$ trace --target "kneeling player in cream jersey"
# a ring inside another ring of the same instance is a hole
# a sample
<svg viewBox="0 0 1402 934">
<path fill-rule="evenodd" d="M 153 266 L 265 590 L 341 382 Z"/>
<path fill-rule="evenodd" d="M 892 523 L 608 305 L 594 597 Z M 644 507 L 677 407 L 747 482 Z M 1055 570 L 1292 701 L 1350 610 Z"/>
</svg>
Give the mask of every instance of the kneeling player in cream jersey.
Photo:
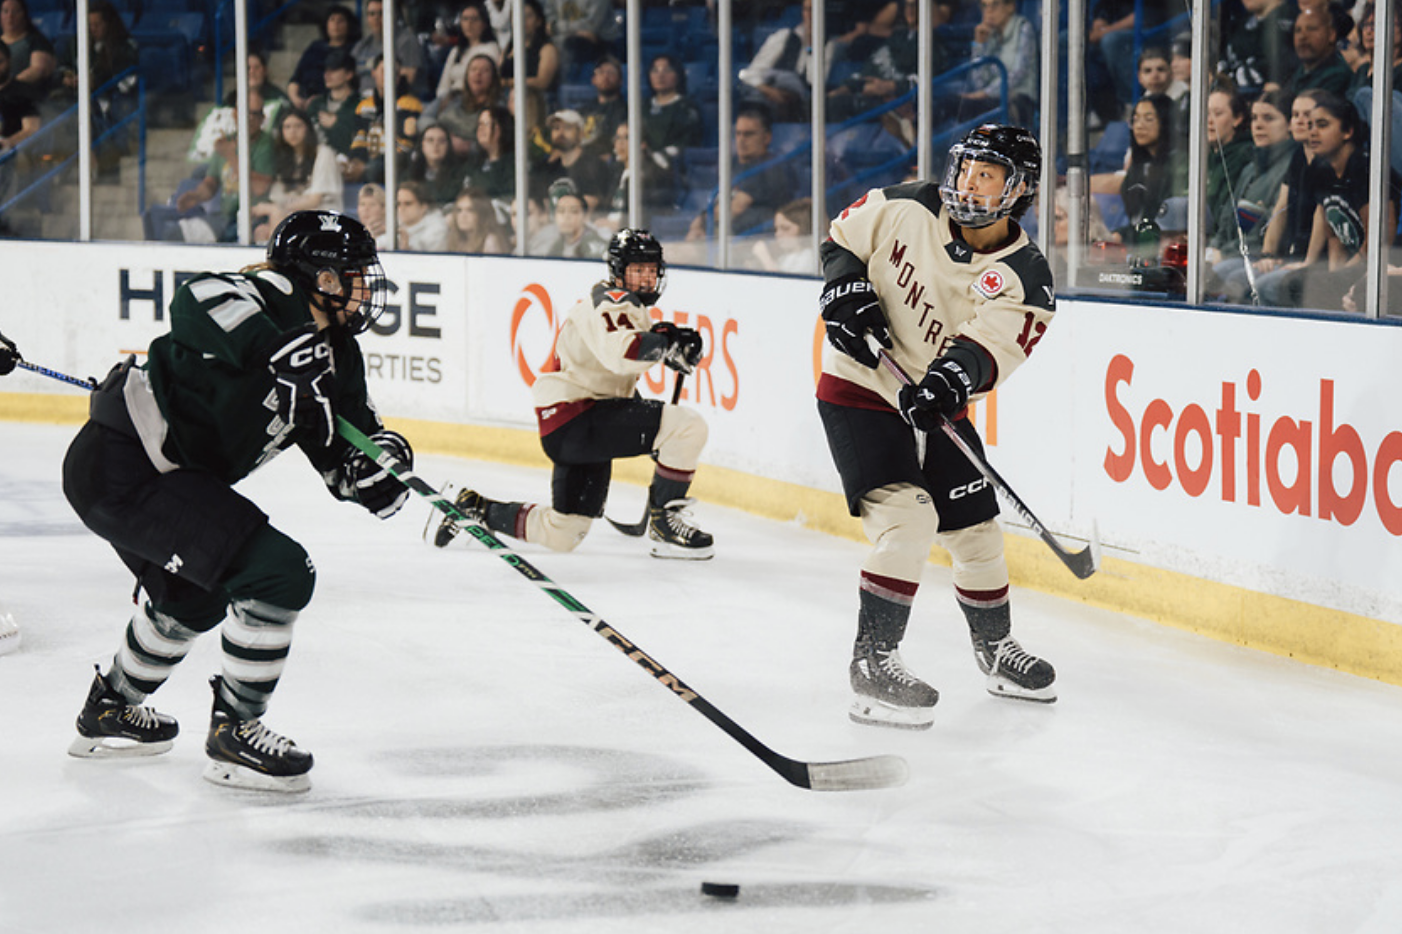
<svg viewBox="0 0 1402 934">
<path fill-rule="evenodd" d="M 532 387 L 543 449 L 554 464 L 551 505 L 497 502 L 468 489 L 457 494 L 458 510 L 493 531 L 561 551 L 573 550 L 586 536 L 593 520 L 603 514 L 614 458 L 653 454 L 657 463 L 649 492 L 649 533 L 653 557 L 708 560 L 713 555 L 713 537 L 694 526 L 686 515 L 691 502 L 686 496 L 707 438 L 707 424 L 694 410 L 636 396 L 637 380 L 659 361 L 685 375 L 702 360 L 702 339 L 696 330 L 661 321 L 648 328 L 648 310 L 659 298 L 666 280 L 661 244 L 646 230 L 622 229 L 611 238 L 606 257 L 609 275 L 570 310 L 561 328 L 550 363 Z M 433 532 L 434 545 L 445 547 L 460 529 L 447 518 Z"/>
<path fill-rule="evenodd" d="M 938 692 L 907 670 L 898 652 L 932 542 L 950 551 L 956 596 L 971 633 L 975 657 L 991 694 L 1045 702 L 1055 700 L 1053 666 L 1023 650 L 1010 633 L 1009 581 L 994 492 L 941 429 L 941 416 L 948 416 L 971 446 L 982 447 L 965 409 L 969 402 L 1001 384 L 1032 352 L 1054 313 L 1054 286 L 1047 261 L 1015 221 L 1033 201 L 1042 158 L 1036 140 L 1017 128 L 986 125 L 971 131 L 951 152 L 944 183 L 918 182 L 870 192 L 841 213 L 821 251 L 825 280 L 821 306 L 829 340 L 817 393 L 818 406 L 850 509 L 874 545 L 860 572 L 858 630 L 849 674 L 855 697 L 850 716 L 858 722 L 919 729 L 930 726 Z M 879 364 L 868 339 L 878 341 L 919 384 L 905 387 Z"/>
</svg>

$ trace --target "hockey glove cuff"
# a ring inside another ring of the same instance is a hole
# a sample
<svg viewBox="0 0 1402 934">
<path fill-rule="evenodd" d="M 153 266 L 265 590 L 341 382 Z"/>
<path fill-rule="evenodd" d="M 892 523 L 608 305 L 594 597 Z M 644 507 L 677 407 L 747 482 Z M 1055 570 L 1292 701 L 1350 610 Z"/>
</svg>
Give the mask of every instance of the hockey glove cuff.
<svg viewBox="0 0 1402 934">
<path fill-rule="evenodd" d="M 409 498 L 409 488 L 384 467 L 359 450 L 354 450 L 345 463 L 342 473 L 358 503 L 381 519 L 386 519 L 398 512 Z M 383 430 L 370 436 L 371 440 L 387 453 L 411 468 L 413 464 L 413 452 L 407 440 L 396 432 Z"/>
<path fill-rule="evenodd" d="M 893 346 L 888 326 L 873 284 L 860 274 L 848 274 L 827 283 L 820 298 L 820 311 L 826 326 L 827 337 L 834 347 L 873 370 L 878 364 L 877 358 L 867 343 L 865 335 L 870 334 L 884 347 L 889 349 Z"/>
<path fill-rule="evenodd" d="M 973 387 L 972 378 L 957 360 L 944 357 L 932 363 L 925 376 L 918 384 L 903 386 L 900 391 L 898 405 L 901 416 L 916 429 L 927 432 L 938 429 L 942 416 L 952 417 L 966 406 Z"/>
<path fill-rule="evenodd" d="M 7 375 L 13 371 L 22 357 L 14 343 L 0 333 L 0 376 Z"/>
<path fill-rule="evenodd" d="M 282 343 L 274 347 L 269 359 L 269 368 L 274 376 L 278 415 L 291 427 L 295 436 L 319 448 L 329 447 L 335 435 L 335 416 L 330 396 L 333 380 L 333 366 L 330 346 L 314 325 L 308 325 L 286 335 Z"/>
</svg>

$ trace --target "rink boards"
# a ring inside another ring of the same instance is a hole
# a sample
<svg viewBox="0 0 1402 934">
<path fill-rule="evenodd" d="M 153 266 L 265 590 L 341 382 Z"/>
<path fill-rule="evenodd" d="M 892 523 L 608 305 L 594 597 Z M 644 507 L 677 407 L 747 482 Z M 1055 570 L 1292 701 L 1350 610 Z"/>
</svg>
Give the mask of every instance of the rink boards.
<svg viewBox="0 0 1402 934">
<path fill-rule="evenodd" d="M 1055 321 L 1011 383 L 975 411 L 993 464 L 1048 526 L 1077 548 L 1096 526 L 1108 557 L 1105 572 L 1078 583 L 1035 538 L 1009 536 L 1014 576 L 1024 583 L 1303 659 L 1402 684 L 1402 424 L 1395 400 L 1402 397 L 1402 330 L 1388 325 L 1062 299 Z M 604 273 L 603 263 L 393 254 L 383 260 L 393 285 L 389 312 L 363 341 L 374 400 L 422 448 L 541 463 L 529 390 L 566 312 Z M 685 386 L 684 400 L 705 413 L 711 432 L 696 490 L 705 499 L 859 538 L 861 531 L 845 511 L 812 400 L 823 336 L 816 312 L 818 280 L 672 268 L 666 293 L 652 315 L 701 329 L 708 354 Z M 231 270 L 261 259 L 261 250 L 202 247 L 9 243 L 0 258 L 9 292 L 0 326 L 33 362 L 78 376 L 101 375 L 120 355 L 141 350 L 168 326 L 164 311 L 181 280 L 202 269 Z M 25 372 L 5 377 L 0 414 L 8 418 L 78 418 L 83 408 L 71 387 Z M 657 369 L 643 380 L 646 394 L 670 397 L 673 375 Z M 646 463 L 621 471 L 626 480 L 646 477 Z"/>
</svg>

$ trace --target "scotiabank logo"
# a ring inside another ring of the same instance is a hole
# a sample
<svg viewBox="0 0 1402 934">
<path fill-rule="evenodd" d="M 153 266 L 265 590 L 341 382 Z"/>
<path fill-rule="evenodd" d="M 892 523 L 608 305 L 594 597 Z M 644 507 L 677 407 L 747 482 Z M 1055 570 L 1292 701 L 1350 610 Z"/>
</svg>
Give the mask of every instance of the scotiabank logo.
<svg viewBox="0 0 1402 934">
<path fill-rule="evenodd" d="M 671 310 L 664 316 L 677 325 L 695 328 L 703 337 L 704 356 L 687 379 L 680 400 L 703 403 L 728 411 L 734 410 L 739 402 L 739 376 L 731 345 L 738 337 L 738 322 L 729 318 L 718 325 L 710 316 Z M 546 286 L 532 282 L 523 289 L 513 308 L 510 331 L 511 351 L 517 370 L 526 386 L 532 386 L 538 375 L 554 366 L 554 344 L 567 313 L 568 305 L 559 311 Z M 670 393 L 676 374 L 660 365 L 644 373 L 642 384 L 655 394 Z M 663 310 L 653 306 L 647 310 L 648 322 L 634 322 L 641 328 L 664 319 Z"/>
<path fill-rule="evenodd" d="M 1254 368 L 1246 374 L 1243 400 L 1237 382 L 1223 382 L 1214 412 L 1192 402 L 1176 410 L 1168 401 L 1156 397 L 1136 413 L 1120 401 L 1120 391 L 1133 383 L 1134 362 L 1117 354 L 1106 367 L 1105 407 L 1121 441 L 1106 450 L 1103 466 L 1110 479 L 1123 484 L 1139 471 L 1153 489 L 1163 491 L 1175 484 L 1193 498 L 1214 491 L 1221 501 L 1259 507 L 1266 501 L 1284 515 L 1314 516 L 1350 527 L 1370 504 L 1388 533 L 1402 537 L 1402 505 L 1395 501 L 1388 484 L 1391 468 L 1402 461 L 1402 433 L 1390 432 L 1371 448 L 1352 424 L 1335 422 L 1335 381 L 1319 379 L 1318 406 L 1310 413 L 1271 414 L 1262 376 Z"/>
</svg>

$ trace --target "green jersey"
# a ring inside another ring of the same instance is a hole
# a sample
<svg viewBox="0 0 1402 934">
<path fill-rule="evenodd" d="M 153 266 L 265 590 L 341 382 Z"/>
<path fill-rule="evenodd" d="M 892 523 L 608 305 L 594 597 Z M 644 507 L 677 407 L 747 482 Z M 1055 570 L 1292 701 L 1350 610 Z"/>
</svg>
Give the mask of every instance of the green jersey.
<svg viewBox="0 0 1402 934">
<path fill-rule="evenodd" d="M 145 367 L 153 396 L 166 425 L 161 451 L 174 465 L 207 471 L 233 485 L 297 440 L 277 412 L 274 378 L 268 366 L 269 355 L 286 339 L 287 333 L 313 322 L 307 297 L 295 284 L 278 272 L 263 270 L 246 273 L 204 274 L 184 283 L 170 303 L 171 330 L 152 342 Z M 337 328 L 328 329 L 334 369 L 333 409 L 369 435 L 383 427 L 368 397 L 363 356 L 354 338 Z M 310 462 L 325 475 L 336 470 L 351 448 L 337 436 L 329 448 L 302 447 Z"/>
</svg>

